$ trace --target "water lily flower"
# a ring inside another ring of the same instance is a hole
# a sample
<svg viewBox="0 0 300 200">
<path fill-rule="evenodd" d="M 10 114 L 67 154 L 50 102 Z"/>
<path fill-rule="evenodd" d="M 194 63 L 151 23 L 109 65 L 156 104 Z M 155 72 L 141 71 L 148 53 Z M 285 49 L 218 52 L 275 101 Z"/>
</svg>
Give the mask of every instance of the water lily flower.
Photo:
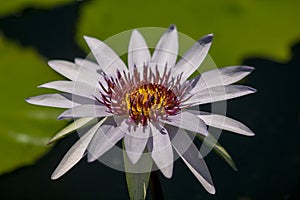
<svg viewBox="0 0 300 200">
<path fill-rule="evenodd" d="M 240 122 L 222 115 L 194 110 L 195 106 L 226 100 L 253 93 L 257 90 L 243 85 L 232 85 L 252 72 L 254 68 L 247 66 L 233 66 L 216 69 L 205 72 L 192 79 L 188 79 L 193 72 L 199 67 L 208 54 L 213 38 L 212 34 L 206 35 L 199 40 L 176 62 L 178 55 L 178 34 L 176 28 L 173 24 L 166 31 L 160 39 L 151 57 L 151 55 L 145 40 L 138 30 L 133 30 L 130 38 L 128 50 L 128 65 L 126 65 L 112 49 L 103 42 L 91 37 L 84 37 L 97 63 L 82 59 L 75 59 L 75 63 L 59 60 L 50 61 L 49 66 L 69 80 L 57 81 L 44 84 L 39 87 L 54 89 L 64 93 L 48 94 L 28 98 L 27 102 L 38 105 L 63 108 L 68 108 L 59 117 L 59 119 L 76 119 L 78 124 L 68 129 L 74 130 L 92 119 L 102 119 L 88 129 L 67 153 L 52 175 L 52 179 L 56 179 L 64 174 L 86 155 L 89 162 L 96 160 L 115 145 L 118 141 L 123 140 L 124 148 L 131 163 L 134 164 L 138 162 L 144 152 L 149 152 L 154 162 L 165 177 L 171 178 L 173 173 L 174 152 L 176 152 L 203 186 L 210 193 L 215 193 L 213 182 L 207 166 L 199 151 L 186 132 L 192 132 L 205 137 L 209 134 L 206 126 L 210 126 L 248 136 L 254 135 L 252 131 Z M 62 137 L 64 134 L 55 137 Z"/>
</svg>

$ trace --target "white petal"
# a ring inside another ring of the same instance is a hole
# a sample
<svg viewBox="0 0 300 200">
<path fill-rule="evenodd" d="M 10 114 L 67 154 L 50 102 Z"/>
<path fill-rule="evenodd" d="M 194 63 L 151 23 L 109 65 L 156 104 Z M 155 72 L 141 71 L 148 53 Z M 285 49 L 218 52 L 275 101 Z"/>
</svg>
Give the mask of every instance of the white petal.
<svg viewBox="0 0 300 200">
<path fill-rule="evenodd" d="M 164 123 L 165 123 L 178 127 L 194 132 L 199 133 L 204 136 L 208 135 L 208 133 L 206 125 L 203 121 L 194 114 L 186 111 L 182 111 L 182 112 L 178 114 L 173 116 L 169 116 L 167 120 L 160 120 Z"/>
<path fill-rule="evenodd" d="M 89 104 L 91 105 L 82 105 L 75 107 L 69 109 L 63 112 L 58 118 L 60 121 L 60 119 L 73 118 L 92 117 L 102 117 L 109 116 L 113 115 L 113 114 L 109 112 L 106 106 L 99 105 L 95 105 Z"/>
<path fill-rule="evenodd" d="M 41 95 L 28 98 L 26 100 L 28 103 L 43 106 L 55 107 L 62 108 L 72 108 L 72 107 L 80 105 L 80 104 L 73 102 L 69 99 L 72 99 L 69 94 L 43 94 L 45 95 Z"/>
<path fill-rule="evenodd" d="M 230 66 L 232 67 L 227 67 L 211 70 L 203 73 L 197 77 L 192 80 L 196 82 L 193 87 L 193 92 L 197 92 L 207 88 L 216 87 L 214 86 L 228 85 L 238 81 L 242 79 L 246 76 L 250 74 L 254 69 L 253 67 L 247 66 Z"/>
<path fill-rule="evenodd" d="M 39 86 L 39 88 L 44 88 L 53 89 L 64 92 L 80 96 L 92 99 L 93 100 L 95 100 L 95 97 L 101 98 L 100 92 L 100 88 L 96 87 L 92 87 L 91 85 L 84 84 L 86 83 L 67 81 L 55 81 L 47 83 Z"/>
<path fill-rule="evenodd" d="M 89 60 L 80 58 L 75 58 L 74 60 L 76 65 L 80 67 L 84 68 L 88 70 L 92 70 L 94 71 L 101 70 L 101 67 L 97 64 Z"/>
<path fill-rule="evenodd" d="M 176 58 L 177 60 L 178 50 L 178 34 L 175 25 L 171 25 L 161 38 L 158 43 L 153 54 L 151 61 L 151 65 L 152 71 L 155 71 L 157 65 L 160 75 L 162 75 L 166 67 L 169 69 L 175 66 Z"/>
<path fill-rule="evenodd" d="M 98 69 L 94 67 L 90 67 L 90 65 L 93 65 L 91 61 L 89 61 L 77 58 L 76 60 L 75 58 L 75 64 L 71 62 L 60 60 L 53 60 L 48 62 L 49 66 L 53 69 L 67 78 L 73 81 L 77 82 L 81 82 L 95 87 L 96 86 L 98 85 L 98 81 L 102 81 L 103 77 L 100 75 L 100 71 L 96 71 L 100 69 L 100 67 L 98 67 Z M 95 64 L 93 64 L 97 66 L 99 65 Z"/>
<path fill-rule="evenodd" d="M 104 82 L 104 79 L 102 75 L 101 75 L 103 71 L 99 65 L 91 61 L 85 59 L 85 60 L 77 58 L 75 59 L 75 63 L 78 68 L 78 74 L 76 78 L 75 82 L 80 82 L 90 85 L 94 88 L 99 86 L 99 82 Z"/>
<path fill-rule="evenodd" d="M 88 145 L 97 130 L 101 125 L 105 119 L 98 123 L 80 138 L 71 148 L 64 157 L 56 169 L 53 173 L 51 177 L 51 179 L 56 179 L 63 175 L 64 174 L 74 166 L 84 155 Z"/>
<path fill-rule="evenodd" d="M 174 68 L 174 75 L 178 75 L 182 73 L 182 79 L 180 80 L 184 81 L 198 68 L 206 57 L 210 48 L 213 37 L 213 34 L 209 34 L 203 37 L 188 50 L 178 62 Z"/>
<path fill-rule="evenodd" d="M 228 85 L 226 86 L 218 86 L 210 88 L 207 88 L 196 93 L 189 99 L 184 103 L 184 105 L 188 105 L 187 104 L 192 106 L 197 105 L 209 103 L 226 100 L 254 93 L 257 91 L 255 89 L 248 86 L 240 85 Z"/>
<path fill-rule="evenodd" d="M 62 75 L 71 80 L 76 80 L 77 75 L 78 73 L 78 69 L 79 69 L 74 63 L 62 60 L 52 60 L 48 62 L 48 65 L 57 72 Z"/>
<path fill-rule="evenodd" d="M 98 63 L 105 73 L 111 75 L 115 75 L 117 71 L 118 70 L 127 72 L 127 68 L 123 61 L 119 58 L 119 57 L 111 48 L 101 41 L 97 39 L 90 37 L 84 36 L 84 38 L 92 52 Z"/>
<path fill-rule="evenodd" d="M 149 127 L 145 127 L 141 126 L 131 125 L 127 131 L 124 138 L 124 143 L 126 152 L 130 161 L 134 164 L 136 164 L 140 158 L 145 149 L 149 137 L 150 131 Z"/>
<path fill-rule="evenodd" d="M 92 162 L 99 158 L 101 156 L 114 146 L 117 142 L 123 138 L 125 134 L 123 130 L 127 129 L 128 128 L 128 124 L 124 121 L 118 126 L 113 117 L 109 117 L 104 123 L 98 130 L 96 134 L 94 136 L 91 142 L 88 147 L 88 162 Z"/>
<path fill-rule="evenodd" d="M 196 116 L 201 118 L 207 125 L 212 126 L 217 128 L 226 130 L 241 134 L 242 135 L 250 136 L 254 136 L 254 133 L 246 126 L 240 122 L 237 121 L 231 118 L 225 116 L 209 113 L 205 112 L 201 112 L 201 114 Z"/>
<path fill-rule="evenodd" d="M 172 177 L 173 171 L 173 161 L 174 163 L 173 157 L 173 153 L 172 146 L 170 140 L 169 135 L 166 129 L 161 126 L 157 124 L 149 123 L 150 129 L 151 127 L 151 132 L 153 139 L 153 146 L 151 154 L 152 157 L 157 166 L 161 171 L 164 175 L 165 177 L 170 178 Z"/>
<path fill-rule="evenodd" d="M 215 190 L 211 176 L 207 166 L 203 158 L 197 148 L 193 143 L 193 142 L 186 132 L 181 129 L 176 130 L 178 131 L 173 131 L 169 130 L 171 139 L 172 141 L 172 145 L 184 162 L 195 176 L 198 180 L 209 193 L 214 194 Z"/>
<path fill-rule="evenodd" d="M 149 66 L 150 60 L 151 58 L 149 50 L 147 45 L 143 37 L 137 30 L 133 30 L 133 32 L 132 32 L 129 44 L 128 55 L 128 66 L 131 73 L 133 72 L 133 69 L 135 65 L 141 74 L 141 78 L 142 76 L 142 70 L 144 65 L 147 66 Z"/>
</svg>

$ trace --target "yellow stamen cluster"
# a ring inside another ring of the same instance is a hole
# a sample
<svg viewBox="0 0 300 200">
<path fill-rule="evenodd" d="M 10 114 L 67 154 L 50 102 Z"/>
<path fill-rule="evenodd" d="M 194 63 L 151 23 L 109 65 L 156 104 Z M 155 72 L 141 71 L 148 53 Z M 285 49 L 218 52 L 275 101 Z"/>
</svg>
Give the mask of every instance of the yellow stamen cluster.
<svg viewBox="0 0 300 200">
<path fill-rule="evenodd" d="M 162 117 L 167 114 L 173 113 L 176 106 L 176 113 L 179 108 L 177 109 L 179 103 L 175 94 L 170 90 L 169 90 L 163 86 L 158 84 L 149 83 L 141 86 L 133 91 L 129 94 L 126 94 L 125 98 L 127 106 L 131 119 L 137 123 L 141 122 L 141 124 L 146 126 L 147 120 L 155 120 L 158 116 Z"/>
</svg>

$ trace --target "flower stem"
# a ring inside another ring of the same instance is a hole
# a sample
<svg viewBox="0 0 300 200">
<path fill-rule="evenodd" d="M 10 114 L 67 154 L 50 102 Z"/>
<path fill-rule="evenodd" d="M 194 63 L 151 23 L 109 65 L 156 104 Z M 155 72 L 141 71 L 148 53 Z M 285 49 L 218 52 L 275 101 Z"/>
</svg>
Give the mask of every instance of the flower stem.
<svg viewBox="0 0 300 200">
<path fill-rule="evenodd" d="M 159 172 L 158 170 L 156 171 L 152 171 L 150 177 L 150 184 L 151 190 L 152 200 L 164 200 L 161 184 L 159 178 Z"/>
</svg>

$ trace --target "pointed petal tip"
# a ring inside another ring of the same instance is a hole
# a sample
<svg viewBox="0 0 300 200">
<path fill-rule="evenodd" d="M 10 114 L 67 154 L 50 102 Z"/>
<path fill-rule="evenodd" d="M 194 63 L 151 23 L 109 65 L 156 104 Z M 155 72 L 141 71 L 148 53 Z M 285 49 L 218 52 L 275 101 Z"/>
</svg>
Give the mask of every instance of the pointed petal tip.
<svg viewBox="0 0 300 200">
<path fill-rule="evenodd" d="M 58 61 L 54 60 L 49 60 L 48 63 L 49 66 L 51 66 Z"/>
<path fill-rule="evenodd" d="M 174 24 L 172 24 L 167 28 L 172 31 L 176 31 L 176 25 Z"/>
<path fill-rule="evenodd" d="M 255 133 L 251 132 L 252 133 L 249 133 L 245 136 L 250 136 L 251 137 L 255 136 Z"/>
<path fill-rule="evenodd" d="M 27 97 L 29 98 L 25 98 L 25 101 L 30 104 L 36 105 L 40 105 L 34 102 L 36 101 L 32 100 L 34 98 L 32 97 Z"/>
<path fill-rule="evenodd" d="M 139 158 L 137 159 L 130 160 L 134 166 L 137 162 L 138 162 Z"/>
<path fill-rule="evenodd" d="M 139 34 L 139 31 L 137 29 L 133 29 L 132 34 L 132 35 L 135 34 Z"/>
<path fill-rule="evenodd" d="M 171 179 L 173 175 L 173 162 L 172 164 L 166 167 L 160 169 L 161 172 L 164 176 L 165 177 L 169 179 Z"/>
<path fill-rule="evenodd" d="M 63 117 L 62 116 L 65 112 L 61 113 L 57 118 L 57 120 L 61 120 Z"/>
<path fill-rule="evenodd" d="M 51 139 L 46 143 L 46 145 L 50 145 L 54 143 L 54 141 L 55 140 Z"/>
<path fill-rule="evenodd" d="M 214 195 L 216 192 L 216 190 L 214 186 L 210 186 L 209 188 L 206 188 L 207 192 L 209 192 L 209 193 Z"/>
<path fill-rule="evenodd" d="M 43 87 L 47 86 L 48 83 L 43 83 L 45 84 L 42 84 L 36 87 L 39 88 L 45 88 Z"/>
<path fill-rule="evenodd" d="M 51 145 L 55 142 L 61 138 L 62 137 L 53 137 L 45 144 L 47 145 Z"/>
<path fill-rule="evenodd" d="M 57 60 L 51 60 L 49 61 L 48 62 L 48 67 L 49 65 L 52 69 L 56 69 L 56 64 L 57 66 L 56 62 L 57 64 Z"/>
<path fill-rule="evenodd" d="M 165 173 L 167 172 L 163 173 L 166 178 L 171 179 L 173 175 L 173 169 L 172 171 Z"/>
<path fill-rule="evenodd" d="M 246 66 L 241 66 L 241 68 L 242 70 L 252 72 L 254 69 L 255 71 L 255 68 L 251 66 L 248 66 L 244 65 Z"/>
<path fill-rule="evenodd" d="M 27 103 L 31 103 L 30 102 L 31 97 L 27 97 L 29 98 L 25 98 L 25 100 Z"/>
<path fill-rule="evenodd" d="M 87 158 L 87 162 L 90 163 L 96 161 L 94 160 L 98 160 L 96 158 L 89 154 L 88 154 Z"/>
<path fill-rule="evenodd" d="M 167 179 L 171 179 L 173 175 L 174 174 L 164 174 L 164 175 Z"/>
<path fill-rule="evenodd" d="M 135 40 L 141 39 L 139 38 L 143 38 L 142 34 L 136 29 L 134 29 L 131 34 L 131 41 L 134 37 Z"/>
<path fill-rule="evenodd" d="M 64 111 L 62 114 L 57 117 L 57 120 L 61 120 L 69 118 L 72 118 L 70 116 L 66 116 Z"/>
<path fill-rule="evenodd" d="M 60 177 L 62 176 L 60 174 L 59 176 L 56 172 L 52 172 L 54 173 L 51 175 L 51 180 L 56 180 Z"/>
<path fill-rule="evenodd" d="M 213 183 L 204 182 L 203 184 L 201 181 L 201 184 L 207 192 L 213 195 L 216 193 L 216 190 Z"/>
<path fill-rule="evenodd" d="M 206 44 L 211 43 L 213 39 L 213 34 L 209 34 L 204 36 L 198 41 L 198 43 L 203 44 L 203 43 Z"/>
<path fill-rule="evenodd" d="M 252 93 L 256 93 L 258 91 L 256 89 L 248 86 L 248 88 Z"/>
<path fill-rule="evenodd" d="M 98 39 L 88 36 L 83 36 L 84 39 L 90 48 L 96 45 L 93 44 L 97 41 L 98 43 Z"/>
<path fill-rule="evenodd" d="M 50 60 L 49 59 L 48 64 L 50 67 L 55 69 L 56 67 L 57 69 L 57 65 L 60 65 L 64 63 L 65 63 L 69 62 L 65 60 Z"/>
<path fill-rule="evenodd" d="M 141 156 L 142 155 L 136 155 L 136 153 L 128 152 L 127 151 L 127 155 L 131 163 L 134 165 L 138 162 Z"/>
<path fill-rule="evenodd" d="M 88 40 L 92 38 L 89 36 L 84 35 L 83 38 L 86 40 Z"/>
</svg>

